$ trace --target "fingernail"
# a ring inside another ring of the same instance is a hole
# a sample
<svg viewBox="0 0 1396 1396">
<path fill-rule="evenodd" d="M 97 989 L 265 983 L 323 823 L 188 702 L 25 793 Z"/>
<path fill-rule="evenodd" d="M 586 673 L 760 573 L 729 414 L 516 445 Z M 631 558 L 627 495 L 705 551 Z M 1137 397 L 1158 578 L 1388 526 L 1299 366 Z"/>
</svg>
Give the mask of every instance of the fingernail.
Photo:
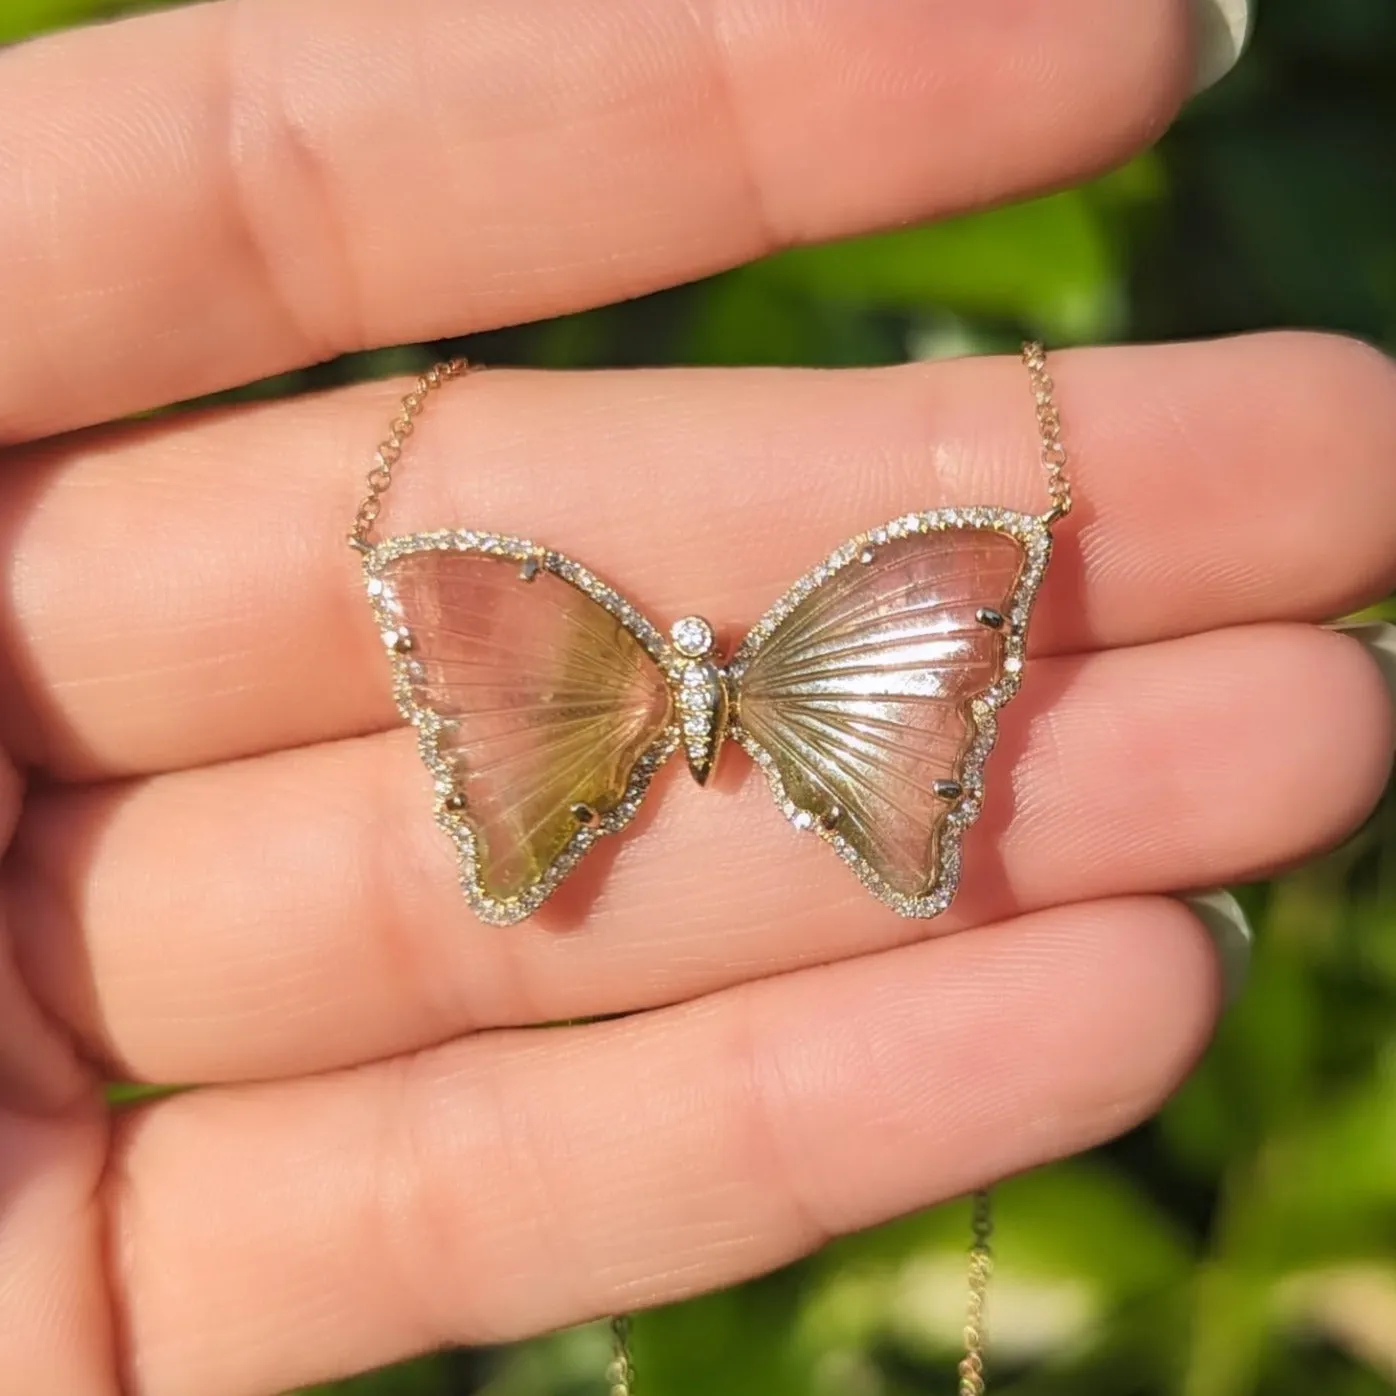
<svg viewBox="0 0 1396 1396">
<path fill-rule="evenodd" d="M 1238 900 L 1229 892 L 1220 889 L 1184 897 L 1184 902 L 1200 920 L 1216 945 L 1222 971 L 1225 1003 L 1228 1007 L 1239 995 L 1248 977 L 1253 941 L 1253 933 L 1247 917 Z"/>
<path fill-rule="evenodd" d="M 1352 621 L 1334 623 L 1326 628 L 1349 636 L 1361 643 L 1372 657 L 1386 682 L 1394 706 L 1396 706 L 1396 626 L 1389 623 Z"/>
<path fill-rule="evenodd" d="M 1193 93 L 1198 93 L 1214 85 L 1234 67 L 1244 52 L 1250 37 L 1254 0 L 1191 0 L 1193 14 L 1194 44 Z"/>
</svg>

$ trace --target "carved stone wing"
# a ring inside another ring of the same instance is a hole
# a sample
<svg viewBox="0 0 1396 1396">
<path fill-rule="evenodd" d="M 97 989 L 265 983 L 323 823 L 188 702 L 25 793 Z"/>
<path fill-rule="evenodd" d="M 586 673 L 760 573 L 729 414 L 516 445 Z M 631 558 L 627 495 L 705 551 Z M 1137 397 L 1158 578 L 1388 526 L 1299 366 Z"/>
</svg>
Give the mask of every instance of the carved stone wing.
<svg viewBox="0 0 1396 1396">
<path fill-rule="evenodd" d="M 524 540 L 474 533 L 443 533 L 385 540 L 366 556 L 367 581 L 386 644 L 394 657 L 398 705 L 418 729 L 423 757 L 435 780 L 438 819 L 458 843 L 463 888 L 481 918 L 498 924 L 522 920 L 546 898 L 600 834 L 619 831 L 632 818 L 654 770 L 675 747 L 669 688 L 659 663 L 664 640 L 633 608 L 579 565 Z"/>
<path fill-rule="evenodd" d="M 728 666 L 736 713 L 731 732 L 766 771 L 777 799 L 797 827 L 812 829 L 828 840 L 875 893 L 905 915 L 931 916 L 948 906 L 959 870 L 959 835 L 979 813 L 982 765 L 995 736 L 994 712 L 1017 688 L 1029 607 L 1045 566 L 1051 538 L 1040 519 L 987 508 L 911 515 L 846 544 L 793 588 L 754 629 Z"/>
</svg>

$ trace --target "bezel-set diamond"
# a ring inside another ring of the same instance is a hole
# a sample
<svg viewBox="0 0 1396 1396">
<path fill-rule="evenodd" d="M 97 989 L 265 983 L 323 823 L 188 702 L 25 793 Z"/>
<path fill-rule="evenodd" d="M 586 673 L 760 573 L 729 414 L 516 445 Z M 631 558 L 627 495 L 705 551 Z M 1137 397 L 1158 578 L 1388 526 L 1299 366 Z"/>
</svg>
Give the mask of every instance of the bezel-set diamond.
<svg viewBox="0 0 1396 1396">
<path fill-rule="evenodd" d="M 711 626 L 702 616 L 690 615 L 675 621 L 670 632 L 670 637 L 676 651 L 687 659 L 701 659 L 712 651 L 714 640 L 714 634 Z"/>
</svg>

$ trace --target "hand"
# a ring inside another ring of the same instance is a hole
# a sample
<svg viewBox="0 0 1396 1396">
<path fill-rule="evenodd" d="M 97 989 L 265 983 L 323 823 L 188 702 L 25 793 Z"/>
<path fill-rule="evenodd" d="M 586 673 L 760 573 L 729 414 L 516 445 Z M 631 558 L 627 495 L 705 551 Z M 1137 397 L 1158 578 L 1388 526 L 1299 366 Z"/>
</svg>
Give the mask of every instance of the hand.
<svg viewBox="0 0 1396 1396">
<path fill-rule="evenodd" d="M 538 317 L 683 280 L 784 245 L 927 216 L 1086 175 L 1151 138 L 1185 95 L 1191 58 L 1183 1 L 816 0 L 690 5 L 643 0 L 220 1 L 0 54 L 0 525 L 9 561 L 2 623 L 6 946 L 0 981 L 0 1389 L 74 1396 L 257 1396 L 441 1343 L 491 1341 L 733 1282 L 854 1229 L 1107 1138 L 1151 1112 L 1202 1050 L 1218 1008 L 1218 970 L 1199 923 L 1169 892 L 1255 876 L 1311 855 L 1359 821 L 1381 788 L 1393 739 L 1388 694 L 1359 646 L 1312 625 L 1383 594 L 1396 578 L 1396 374 L 1371 350 L 1315 335 L 1075 353 L 1056 361 L 1078 501 L 1042 599 L 1026 693 L 1008 711 L 955 912 L 930 926 L 896 920 L 814 841 L 793 836 L 758 781 L 704 793 L 672 767 L 649 815 L 564 897 L 558 919 L 491 931 L 467 915 L 344 539 L 364 468 L 401 384 L 51 436 L 349 350 Z M 387 510 L 392 530 L 473 523 L 528 532 L 588 561 L 663 621 L 696 609 L 740 632 L 802 571 L 850 533 L 902 510 L 962 501 L 1045 508 L 1021 366 L 991 359 L 868 372 L 490 373 L 443 391 L 416 436 Z M 97 1083 L 105 1076 L 202 1087 L 108 1118 Z M 528 1032 L 558 1020 L 627 1013 L 627 1020 Z"/>
</svg>

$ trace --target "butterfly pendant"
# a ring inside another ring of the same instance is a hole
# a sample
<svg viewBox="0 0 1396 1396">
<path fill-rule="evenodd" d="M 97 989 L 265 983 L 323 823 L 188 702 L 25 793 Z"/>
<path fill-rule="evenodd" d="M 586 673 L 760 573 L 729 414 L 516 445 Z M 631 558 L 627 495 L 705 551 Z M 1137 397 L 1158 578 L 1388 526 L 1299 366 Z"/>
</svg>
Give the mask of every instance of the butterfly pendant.
<svg viewBox="0 0 1396 1396">
<path fill-rule="evenodd" d="M 875 896 L 904 916 L 931 918 L 949 906 L 959 880 L 961 836 L 980 814 L 984 764 L 996 737 L 996 712 L 1019 688 L 1030 610 L 1052 550 L 1049 519 L 990 507 L 910 513 L 844 543 L 782 596 L 723 664 L 707 621 L 685 616 L 666 635 L 581 564 L 525 539 L 466 529 L 392 537 L 364 549 L 367 590 L 393 667 L 395 696 L 434 781 L 437 819 L 458 847 L 462 888 L 478 917 L 491 924 L 514 924 L 536 911 L 598 839 L 630 824 L 660 764 L 681 748 L 698 783 L 706 783 L 727 740 L 738 742 L 765 773 L 777 805 L 793 825 L 825 840 Z"/>
</svg>

